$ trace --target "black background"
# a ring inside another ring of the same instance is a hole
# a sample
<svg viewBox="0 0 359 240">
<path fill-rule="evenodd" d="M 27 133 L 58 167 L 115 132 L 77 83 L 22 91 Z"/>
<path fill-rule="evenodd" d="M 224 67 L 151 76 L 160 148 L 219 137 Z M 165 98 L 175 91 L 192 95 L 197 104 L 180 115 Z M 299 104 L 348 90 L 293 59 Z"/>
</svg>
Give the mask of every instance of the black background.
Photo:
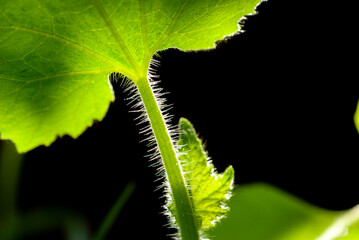
<svg viewBox="0 0 359 240">
<path fill-rule="evenodd" d="M 354 19 L 350 6 L 339 6 L 329 1 L 272 1 L 265 2 L 257 9 L 260 14 L 248 17 L 244 28 L 245 32 L 219 44 L 216 50 L 186 53 L 172 49 L 161 53 L 161 65 L 158 69 L 164 90 L 170 93 L 167 97 L 169 103 L 173 103 L 173 125 L 183 116 L 190 120 L 207 144 L 207 150 L 218 170 L 223 171 L 227 165 L 233 165 L 236 171 L 236 185 L 260 181 L 270 183 L 314 204 L 331 209 L 345 209 L 359 203 L 357 159 L 359 152 L 359 136 L 353 124 L 353 116 L 359 95 L 356 65 Z M 109 235 L 108 239 L 126 239 L 129 233 L 132 239 L 165 239 L 169 231 L 163 226 L 166 222 L 165 217 L 159 214 L 163 200 L 161 191 L 154 191 L 160 183 L 154 182 L 156 169 L 151 167 L 146 155 L 146 143 L 139 143 L 143 136 L 138 135 L 139 128 L 133 120 L 137 115 L 128 111 L 121 88 L 115 84 L 116 101 L 112 103 L 104 120 L 96 123 L 76 140 L 65 136 L 49 147 L 40 147 L 27 154 L 23 168 L 19 199 L 19 205 L 23 212 L 46 206 L 62 207 L 75 210 L 87 218 L 90 230 L 94 232 L 128 181 L 136 182 L 136 190 Z M 63 236 L 57 233 L 58 240 Z"/>
</svg>

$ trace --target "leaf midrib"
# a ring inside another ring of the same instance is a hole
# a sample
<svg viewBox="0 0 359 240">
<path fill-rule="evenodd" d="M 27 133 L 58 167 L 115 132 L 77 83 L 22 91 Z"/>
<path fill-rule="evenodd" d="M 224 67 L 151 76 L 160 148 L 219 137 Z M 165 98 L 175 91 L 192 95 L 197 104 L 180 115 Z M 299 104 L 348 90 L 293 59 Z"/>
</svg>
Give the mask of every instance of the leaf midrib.
<svg viewBox="0 0 359 240">
<path fill-rule="evenodd" d="M 3 98 L 7 97 L 9 95 L 19 91 L 21 89 L 29 84 L 31 84 L 35 82 L 39 82 L 61 77 L 79 75 L 88 75 L 90 74 L 95 75 L 93 74 L 107 73 L 111 72 L 111 69 L 105 69 L 101 70 L 96 70 L 80 71 L 63 73 L 55 74 L 29 80 L 21 80 L 13 78 L 6 77 L 0 76 L 0 80 L 15 81 L 24 83 L 20 86 L 19 86 L 13 90 L 5 94 L 0 96 L 0 100 Z"/>
<path fill-rule="evenodd" d="M 108 69 L 103 69 L 99 70 L 95 69 L 93 70 L 75 71 L 59 73 L 54 74 L 50 75 L 47 75 L 43 77 L 39 77 L 27 80 L 25 79 L 12 78 L 10 77 L 0 76 L 0 79 L 4 79 L 4 80 L 21 82 L 28 83 L 32 83 L 34 82 L 48 80 L 53 78 L 70 76 L 79 75 L 95 74 L 104 73 L 108 73 L 112 71 L 114 69 L 110 68 L 106 68 Z"/>
<path fill-rule="evenodd" d="M 116 42 L 120 49 L 123 53 L 128 61 L 133 70 L 134 71 L 130 71 L 136 73 L 133 75 L 140 73 L 139 70 L 138 64 L 135 60 L 129 49 L 121 37 L 117 29 L 114 25 L 109 14 L 108 14 L 103 5 L 100 1 L 96 0 L 92 0 L 93 3 L 99 14 L 110 31 L 115 39 Z"/>
<path fill-rule="evenodd" d="M 148 42 L 147 27 L 145 9 L 145 1 L 143 0 L 139 0 L 139 9 L 140 15 L 141 31 L 143 46 L 144 53 L 143 54 L 143 64 L 141 67 L 141 71 L 147 72 L 147 60 L 148 62 L 150 58 L 153 53 L 150 51 Z"/>
</svg>

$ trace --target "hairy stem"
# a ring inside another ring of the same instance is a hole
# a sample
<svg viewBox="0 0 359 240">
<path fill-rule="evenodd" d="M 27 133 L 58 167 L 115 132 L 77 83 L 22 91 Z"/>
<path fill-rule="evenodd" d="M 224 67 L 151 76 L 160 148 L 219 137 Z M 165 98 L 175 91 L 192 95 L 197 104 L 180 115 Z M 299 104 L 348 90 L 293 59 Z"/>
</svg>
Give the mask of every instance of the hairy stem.
<svg viewBox="0 0 359 240">
<path fill-rule="evenodd" d="M 190 197 L 187 189 L 176 153 L 168 130 L 153 92 L 147 78 L 142 78 L 135 82 L 139 91 L 152 127 L 159 149 L 166 172 L 169 183 L 171 193 L 176 209 L 176 213 L 175 218 L 180 230 L 180 233 L 182 240 L 199 240 L 199 234 L 197 228 L 193 209 Z"/>
</svg>

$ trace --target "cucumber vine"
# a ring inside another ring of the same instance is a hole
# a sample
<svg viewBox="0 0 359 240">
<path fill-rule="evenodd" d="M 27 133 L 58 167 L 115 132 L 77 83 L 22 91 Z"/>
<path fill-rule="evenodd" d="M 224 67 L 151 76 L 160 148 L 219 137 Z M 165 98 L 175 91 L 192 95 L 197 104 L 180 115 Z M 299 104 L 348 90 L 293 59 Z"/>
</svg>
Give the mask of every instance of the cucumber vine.
<svg viewBox="0 0 359 240">
<path fill-rule="evenodd" d="M 168 124 L 166 120 L 162 115 L 162 111 L 165 106 L 161 102 L 158 96 L 156 97 L 156 82 L 152 80 L 151 75 L 149 70 L 148 78 L 141 78 L 134 82 L 128 79 L 122 79 L 125 90 L 129 95 L 130 102 L 137 110 L 141 112 L 141 118 L 140 123 L 148 123 L 149 125 L 145 127 L 146 132 L 151 131 L 146 139 L 151 142 L 157 145 L 156 146 L 152 155 L 152 161 L 159 160 L 155 158 L 161 158 L 164 169 L 159 168 L 161 172 L 158 174 L 165 177 L 168 181 L 168 185 L 166 191 L 169 191 L 176 206 L 178 214 L 176 217 L 176 221 L 181 231 L 182 240 L 198 240 L 199 236 L 195 221 L 195 216 L 190 198 L 177 155 L 174 141 L 171 137 L 171 132 L 168 128 Z M 120 81 L 123 76 L 116 74 L 112 74 L 110 77 L 111 80 Z"/>
<path fill-rule="evenodd" d="M 153 67 L 157 62 L 151 58 L 157 51 L 174 47 L 179 48 L 184 51 L 213 48 L 217 40 L 241 32 L 239 22 L 247 15 L 253 14 L 260 0 L 201 0 L 197 1 L 181 0 L 177 1 L 155 0 L 81 0 L 77 1 L 63 0 L 46 1 L 42 0 L 19 1 L 0 1 L 0 50 L 2 54 L 0 68 L 0 124 L 1 138 L 13 140 L 19 152 L 26 152 L 40 145 L 49 145 L 58 137 L 66 134 L 76 138 L 95 120 L 103 120 L 110 102 L 114 100 L 114 94 L 106 79 L 110 72 L 109 80 L 121 77 L 135 109 L 141 112 L 142 122 L 150 125 L 143 130 L 149 135 L 148 140 L 157 146 L 151 159 L 157 160 L 161 166 L 160 171 L 165 180 L 164 184 L 168 202 L 166 207 L 174 226 L 178 226 L 180 238 L 184 240 L 196 240 L 206 237 L 205 232 L 227 213 L 225 203 L 231 191 L 233 180 L 233 169 L 229 168 L 222 174 L 217 174 L 191 124 L 185 120 L 181 121 L 185 128 L 176 126 L 169 128 L 165 113 L 165 105 L 153 78 L 155 73 Z M 181 136 L 173 137 L 179 132 Z"/>
<path fill-rule="evenodd" d="M 174 47 L 186 51 L 214 48 L 216 41 L 240 33 L 244 17 L 253 14 L 261 0 L 96 0 L 10 0 L 0 0 L 0 138 L 14 141 L 18 153 L 27 152 L 41 145 L 49 146 L 58 136 L 68 135 L 76 138 L 97 120 L 102 120 L 114 98 L 111 81 L 121 81 L 133 111 L 140 112 L 139 120 L 145 125 L 140 131 L 146 138 L 152 151 L 150 159 L 158 169 L 158 175 L 163 181 L 163 186 L 167 201 L 164 207 L 172 227 L 179 229 L 174 238 L 185 240 L 209 239 L 214 231 L 225 235 L 232 231 L 239 231 L 242 239 L 257 239 L 245 234 L 250 228 L 237 228 L 237 223 L 263 214 L 262 209 L 270 209 L 276 221 L 261 223 L 255 218 L 254 228 L 260 239 L 279 237 L 285 239 L 320 239 L 329 240 L 340 237 L 349 229 L 353 229 L 351 236 L 358 239 L 358 206 L 344 213 L 322 211 L 295 201 L 262 185 L 255 191 L 242 191 L 235 200 L 244 208 L 238 210 L 240 218 L 230 230 L 214 228 L 216 223 L 229 214 L 228 200 L 232 195 L 234 171 L 230 165 L 222 174 L 217 173 L 194 128 L 188 120 L 181 118 L 178 125 L 170 126 L 171 115 L 159 87 L 155 68 L 161 63 L 153 58 L 159 51 Z M 0 203 L 0 238 L 15 238 L 23 234 L 19 222 L 30 222 L 31 217 L 18 215 L 14 205 L 21 159 L 4 155 L 8 160 L 1 162 Z M 116 203 L 95 235 L 95 240 L 102 240 L 108 231 L 122 206 L 133 190 L 133 186 L 128 185 L 123 195 Z M 65 215 L 55 225 L 65 225 L 69 228 L 85 229 L 81 219 L 78 226 L 68 223 L 76 217 Z M 359 129 L 359 104 L 354 120 Z M 301 226 L 293 224 L 290 219 L 306 223 Z M 45 213 L 39 218 L 48 220 L 54 220 Z M 320 226 L 313 231 L 309 229 L 318 222 Z M 273 237 L 265 229 L 269 229 L 277 236 Z M 329 219 L 340 216 L 334 223 Z M 89 239 L 86 232 L 82 238 Z"/>
<path fill-rule="evenodd" d="M 193 128 L 187 120 L 181 119 L 180 126 L 169 127 L 168 118 L 161 113 L 166 110 L 165 99 L 161 98 L 161 90 L 157 85 L 159 81 L 153 79 L 154 70 L 152 65 L 158 65 L 158 61 L 152 59 L 147 78 L 142 78 L 134 82 L 117 73 L 110 74 L 110 81 L 121 81 L 129 97 L 130 104 L 133 104 L 132 108 L 134 108 L 141 113 L 140 123 L 150 124 L 143 128 L 142 132 L 149 135 L 146 139 L 152 144 L 156 144 L 151 157 L 151 161 L 158 161 L 155 165 L 159 166 L 159 175 L 164 178 L 164 185 L 167 198 L 166 212 L 172 225 L 178 227 L 179 231 L 177 237 L 186 240 L 198 240 L 201 236 L 206 236 L 205 231 L 214 226 L 216 222 L 226 214 L 227 210 L 224 202 L 229 198 L 233 182 L 233 168 L 227 169 L 225 178 L 221 175 L 216 174 L 214 169 L 203 148 L 201 142 L 198 138 Z M 200 204 L 194 204 L 196 200 L 201 201 L 207 208 L 207 210 L 200 209 Z M 201 186 L 204 196 L 196 191 Z M 208 215 L 203 217 L 203 212 Z M 179 133 L 179 138 L 175 137 Z M 219 177 L 219 181 L 215 179 Z"/>
<path fill-rule="evenodd" d="M 179 227 L 181 236 L 183 240 L 196 240 L 200 238 L 197 230 L 194 211 L 188 191 L 185 182 L 179 160 L 178 160 L 175 148 L 164 119 L 162 115 L 158 104 L 149 83 L 146 78 L 142 78 L 138 82 L 137 86 L 147 113 L 161 156 L 170 188 L 170 193 L 173 199 L 176 209 L 176 221 Z"/>
</svg>

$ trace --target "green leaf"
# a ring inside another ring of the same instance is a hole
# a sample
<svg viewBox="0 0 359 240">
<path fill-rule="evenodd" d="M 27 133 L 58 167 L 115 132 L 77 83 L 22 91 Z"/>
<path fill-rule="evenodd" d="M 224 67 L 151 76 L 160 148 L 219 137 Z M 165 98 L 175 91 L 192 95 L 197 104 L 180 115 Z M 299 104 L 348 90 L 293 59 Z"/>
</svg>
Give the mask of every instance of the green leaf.
<svg viewBox="0 0 359 240">
<path fill-rule="evenodd" d="M 197 228 L 202 234 L 209 229 L 215 226 L 216 223 L 228 213 L 229 209 L 225 204 L 231 195 L 231 191 L 233 187 L 234 170 L 231 166 L 226 169 L 224 173 L 218 174 L 204 149 L 202 142 L 198 137 L 196 131 L 188 120 L 181 118 L 180 121 L 180 136 L 177 143 L 178 147 L 179 157 L 185 181 L 188 187 L 192 204 L 197 222 Z M 175 208 L 170 204 L 169 209 L 175 214 Z"/>
<path fill-rule="evenodd" d="M 302 240 L 306 239 L 311 240 L 340 240 L 359 239 L 359 233 L 358 229 L 359 219 L 359 208 L 357 207 L 347 211 L 332 211 L 319 208 L 301 200 L 274 187 L 266 184 L 257 183 L 248 185 L 238 186 L 234 191 L 233 195 L 228 204 L 231 209 L 227 218 L 217 225 L 217 227 L 209 233 L 219 240 Z"/>
<path fill-rule="evenodd" d="M 359 133 L 359 101 L 357 107 L 354 117 L 354 122 Z"/>
<path fill-rule="evenodd" d="M 42 144 L 50 145 L 56 137 L 66 134 L 77 138 L 95 119 L 101 120 L 106 113 L 109 104 L 114 98 L 107 79 L 110 72 L 119 72 L 135 81 L 146 75 L 150 60 L 155 51 L 177 46 L 183 50 L 208 48 L 213 47 L 215 41 L 238 30 L 237 21 L 245 15 L 253 13 L 260 0 L 237 0 L 199 1 L 179 0 L 175 1 L 159 0 L 37 0 L 24 1 L 20 0 L 0 0 L 0 126 L 1 138 L 14 140 L 19 151 L 24 152 Z"/>
<path fill-rule="evenodd" d="M 326 229 L 324 233 L 320 234 L 322 235 L 315 240 L 327 240 L 331 239 L 342 240 L 351 240 L 358 239 L 359 237 L 359 205 L 358 205 L 353 208 L 338 214 L 338 216 L 336 220 Z"/>
</svg>

